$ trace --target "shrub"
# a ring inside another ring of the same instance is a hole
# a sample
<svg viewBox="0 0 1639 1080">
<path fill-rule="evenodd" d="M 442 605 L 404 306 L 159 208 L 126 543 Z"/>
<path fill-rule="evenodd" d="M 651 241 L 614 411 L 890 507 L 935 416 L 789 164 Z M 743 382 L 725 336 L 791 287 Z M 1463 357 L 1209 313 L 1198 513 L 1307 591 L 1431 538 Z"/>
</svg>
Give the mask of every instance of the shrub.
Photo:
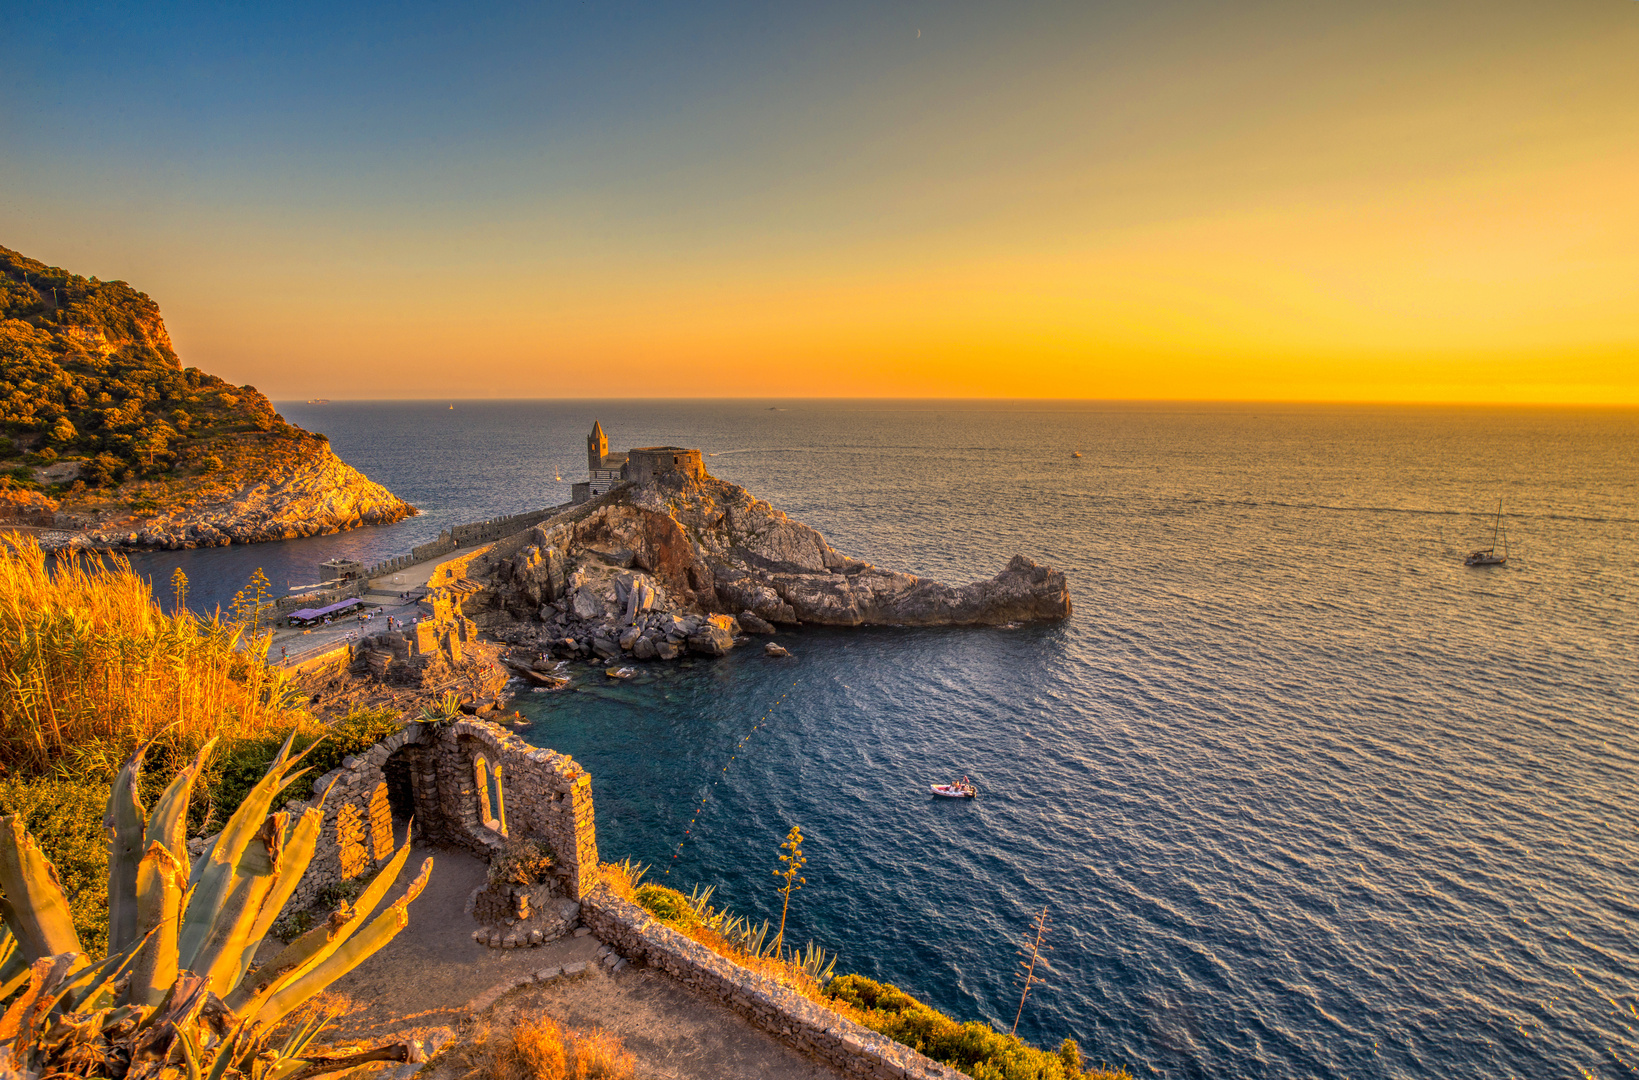
<svg viewBox="0 0 1639 1080">
<path fill-rule="evenodd" d="M 1067 1038 L 1056 1053 L 1030 1047 L 1015 1036 L 1002 1033 L 981 1022 L 960 1023 L 921 1002 L 891 984 L 883 984 L 855 973 L 834 978 L 823 992 L 844 1016 L 980 1080 L 1074 1080 L 1080 1076 L 1093 1080 L 1132 1080 L 1125 1069 L 1082 1072 L 1079 1048 Z"/>
<path fill-rule="evenodd" d="M 519 1017 L 509 1029 L 500 1029 L 480 1019 L 467 1029 L 464 1039 L 449 1051 L 451 1063 L 461 1076 L 514 1080 L 630 1080 L 636 1069 L 636 1060 L 617 1037 L 598 1028 L 588 1032 L 563 1027 L 551 1019 L 537 1014 Z"/>
<path fill-rule="evenodd" d="M 80 940 L 91 956 L 102 958 L 107 948 L 108 908 L 108 850 L 101 810 L 108 797 L 109 784 L 54 777 L 10 777 L 0 780 L 0 814 L 21 815 L 26 829 L 35 836 L 45 857 L 56 867 L 62 889 L 68 900 L 71 920 Z"/>
<path fill-rule="evenodd" d="M 509 841 L 504 851 L 490 862 L 487 881 L 490 886 L 505 885 L 529 886 L 547 881 L 555 865 L 555 861 L 550 850 L 544 842 L 532 837 Z"/>
<path fill-rule="evenodd" d="M 638 886 L 635 893 L 636 902 L 663 923 L 684 932 L 698 925 L 700 921 L 688 897 L 677 890 L 654 884 Z"/>
<path fill-rule="evenodd" d="M 494 1074 L 498 1080 L 565 1080 L 568 1070 L 568 1058 L 563 1031 L 557 1023 L 543 1016 L 523 1017 L 514 1025 L 497 1058 Z"/>
<path fill-rule="evenodd" d="M 590 1032 L 572 1032 L 573 1067 L 575 1080 L 626 1080 L 635 1074 L 636 1056 L 627 1051 L 618 1037 L 601 1029 L 594 1029 Z"/>
<path fill-rule="evenodd" d="M 384 709 L 359 709 L 327 725 L 305 714 L 291 713 L 282 725 L 270 726 L 259 735 L 231 740 L 221 747 L 204 775 L 213 801 L 211 813 L 218 822 L 230 816 L 263 775 L 286 737 L 293 734 L 295 751 L 304 751 L 322 738 L 323 742 L 303 759 L 308 770 L 285 791 L 286 798 L 307 799 L 313 795 L 315 779 L 339 766 L 347 756 L 360 753 L 401 730 L 396 711 Z"/>
</svg>

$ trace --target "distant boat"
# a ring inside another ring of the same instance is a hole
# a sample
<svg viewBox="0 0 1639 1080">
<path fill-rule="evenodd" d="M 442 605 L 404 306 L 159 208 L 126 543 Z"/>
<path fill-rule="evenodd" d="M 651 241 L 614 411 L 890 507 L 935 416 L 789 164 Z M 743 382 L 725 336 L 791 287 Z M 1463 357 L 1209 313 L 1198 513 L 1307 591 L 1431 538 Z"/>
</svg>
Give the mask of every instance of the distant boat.
<svg viewBox="0 0 1639 1080">
<path fill-rule="evenodd" d="M 976 797 L 976 789 L 964 775 L 961 781 L 947 784 L 934 784 L 930 785 L 931 792 L 934 796 L 946 798 L 966 798 L 970 799 Z"/>
<path fill-rule="evenodd" d="M 310 399 L 306 402 L 311 405 L 326 405 L 330 403 L 329 399 L 324 399 Z"/>
<path fill-rule="evenodd" d="M 454 411 L 454 407 L 451 403 L 448 407 L 450 411 Z"/>
<path fill-rule="evenodd" d="M 1080 459 L 1083 456 L 1079 450 L 1072 451 L 1072 458 Z"/>
<path fill-rule="evenodd" d="M 1493 543 L 1491 547 L 1473 551 L 1465 559 L 1465 565 L 1470 567 L 1481 566 L 1496 566 L 1505 565 L 1509 554 L 1506 535 L 1500 532 L 1501 499 L 1499 498 L 1494 527 Z M 1505 551 L 1501 555 L 1495 551 L 1500 534 Z"/>
</svg>

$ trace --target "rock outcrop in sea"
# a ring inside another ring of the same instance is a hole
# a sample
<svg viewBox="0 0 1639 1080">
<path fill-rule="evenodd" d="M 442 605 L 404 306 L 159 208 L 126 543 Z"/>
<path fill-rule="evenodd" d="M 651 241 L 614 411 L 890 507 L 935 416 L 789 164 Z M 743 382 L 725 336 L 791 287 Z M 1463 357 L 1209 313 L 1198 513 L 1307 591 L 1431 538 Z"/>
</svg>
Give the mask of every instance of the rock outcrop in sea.
<svg viewBox="0 0 1639 1080">
<path fill-rule="evenodd" d="M 488 603 L 524 625 L 543 624 L 537 640 L 556 654 L 642 659 L 675 657 L 685 651 L 721 655 L 744 633 L 772 633 L 778 624 L 945 626 L 976 626 L 1065 619 L 1073 610 L 1064 573 L 1018 555 L 994 578 L 957 587 L 878 567 L 836 551 L 823 535 L 734 484 L 711 477 L 695 478 L 672 474 L 648 484 L 627 484 L 536 525 L 512 553 L 486 568 Z"/>
</svg>

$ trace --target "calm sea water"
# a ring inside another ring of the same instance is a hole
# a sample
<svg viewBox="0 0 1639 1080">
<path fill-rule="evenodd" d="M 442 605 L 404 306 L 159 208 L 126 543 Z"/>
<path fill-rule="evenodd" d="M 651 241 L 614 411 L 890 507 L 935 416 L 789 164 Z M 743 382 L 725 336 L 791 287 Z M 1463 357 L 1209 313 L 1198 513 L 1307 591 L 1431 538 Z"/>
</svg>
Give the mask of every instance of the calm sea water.
<svg viewBox="0 0 1639 1080">
<path fill-rule="evenodd" d="M 598 416 L 617 447 L 671 442 L 704 447 L 709 467 L 824 531 L 841 551 L 956 582 L 992 575 L 1017 551 L 1067 570 L 1077 613 L 1063 626 L 973 630 L 803 630 L 781 635 L 796 658 L 774 663 L 747 649 L 721 660 L 655 668 L 633 683 L 521 698 L 533 741 L 572 753 L 592 770 L 604 857 L 637 856 L 670 884 L 712 883 L 734 909 L 777 918 L 771 871 L 790 824 L 808 836 L 808 884 L 792 904 L 793 933 L 841 952 L 840 966 L 894 982 L 957 1016 L 1011 1025 L 1018 1002 L 1013 950 L 1034 912 L 1050 909 L 1052 974 L 1025 1007 L 1020 1033 L 1043 1045 L 1072 1034 L 1089 1054 L 1158 1077 L 1620 1077 L 1639 1061 L 1635 799 L 1639 601 L 1639 413 L 1586 411 L 793 402 L 783 403 L 516 403 L 285 405 L 290 420 L 329 434 L 339 453 L 428 512 L 400 525 L 284 544 L 142 557 L 161 581 L 181 563 L 205 602 L 224 599 L 259 565 L 281 586 L 312 581 L 323 558 L 398 554 L 450 523 L 560 500 L 582 467 L 584 432 Z M 1465 569 L 1461 554 L 1488 543 L 1499 496 L 1513 558 L 1505 569 Z M 930 802 L 926 783 L 966 772 L 983 792 L 973 803 Z"/>
</svg>

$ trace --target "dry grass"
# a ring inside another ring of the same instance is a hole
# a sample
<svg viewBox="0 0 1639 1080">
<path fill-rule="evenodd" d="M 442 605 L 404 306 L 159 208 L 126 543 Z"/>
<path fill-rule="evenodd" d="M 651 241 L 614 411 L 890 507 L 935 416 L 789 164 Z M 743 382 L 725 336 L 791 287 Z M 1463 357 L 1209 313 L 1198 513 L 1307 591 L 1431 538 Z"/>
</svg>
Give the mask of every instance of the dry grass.
<svg viewBox="0 0 1639 1080">
<path fill-rule="evenodd" d="M 597 1028 L 587 1032 L 561 1026 L 546 1016 L 522 1016 L 506 1028 L 478 1020 L 466 1033 L 460 1044 L 450 1051 L 449 1062 L 459 1080 L 630 1080 L 636 1069 L 636 1059 L 616 1036 Z"/>
<path fill-rule="evenodd" d="M 822 992 L 822 983 L 799 964 L 782 957 L 753 953 L 737 945 L 711 926 L 699 922 L 661 919 L 668 927 L 739 965 L 780 984 L 819 1004 L 829 1007 L 833 1004 Z M 637 906 L 644 907 L 637 897 L 638 884 L 633 875 L 635 871 L 642 872 L 630 861 L 620 863 L 603 863 L 600 867 L 603 880 L 616 895 Z"/>
<path fill-rule="evenodd" d="M 153 599 L 148 583 L 121 557 L 65 554 L 51 561 L 32 537 L 0 533 L 0 765 L 33 775 L 63 770 L 78 776 L 111 775 L 139 742 L 159 738 L 160 745 L 187 754 L 214 736 L 253 737 L 290 723 L 288 690 L 280 673 L 266 664 L 267 638 L 244 635 L 240 628 L 216 619 L 201 620 L 188 613 L 167 616 Z"/>
</svg>

